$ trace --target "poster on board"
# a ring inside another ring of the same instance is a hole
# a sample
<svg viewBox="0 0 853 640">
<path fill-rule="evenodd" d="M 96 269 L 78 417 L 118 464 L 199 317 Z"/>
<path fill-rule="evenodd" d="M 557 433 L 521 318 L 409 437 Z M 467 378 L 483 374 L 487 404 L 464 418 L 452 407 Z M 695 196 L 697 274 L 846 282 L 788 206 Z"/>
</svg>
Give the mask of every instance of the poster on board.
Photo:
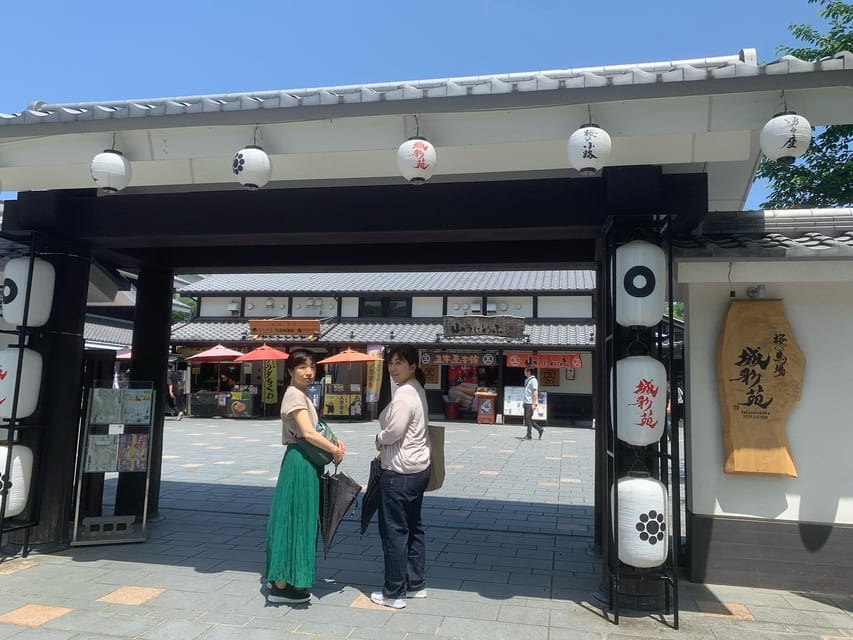
<svg viewBox="0 0 853 640">
<path fill-rule="evenodd" d="M 504 387 L 503 400 L 503 414 L 506 416 L 514 416 L 523 417 L 523 397 L 524 387 Z M 543 421 L 547 421 L 547 392 L 539 390 L 539 401 L 536 409 L 533 415 L 533 420 Z"/>
</svg>

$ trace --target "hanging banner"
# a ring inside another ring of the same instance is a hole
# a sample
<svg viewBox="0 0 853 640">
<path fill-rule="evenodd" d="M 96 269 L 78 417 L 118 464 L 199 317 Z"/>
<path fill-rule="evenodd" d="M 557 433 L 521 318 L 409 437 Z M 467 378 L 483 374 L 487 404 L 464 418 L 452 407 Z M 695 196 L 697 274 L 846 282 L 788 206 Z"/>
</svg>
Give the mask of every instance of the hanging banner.
<svg viewBox="0 0 853 640">
<path fill-rule="evenodd" d="M 277 383 L 277 362 L 274 360 L 264 360 L 262 370 L 262 401 L 266 404 L 278 404 Z"/>
<path fill-rule="evenodd" d="M 717 365 L 717 381 L 723 426 L 724 471 L 728 473 L 775 474 L 798 477 L 785 431 L 785 422 L 793 404 L 799 400 L 805 365 L 805 357 L 784 314 L 783 300 L 734 300 L 728 307 L 720 336 Z"/>
<path fill-rule="evenodd" d="M 524 317 L 506 316 L 493 316 L 470 315 L 466 316 L 444 316 L 443 321 L 444 336 L 453 337 L 479 336 L 483 335 L 519 338 L 524 335 L 525 321 Z"/>
<path fill-rule="evenodd" d="M 448 365 L 491 366 L 498 364 L 498 356 L 496 352 L 480 351 L 458 351 L 454 352 L 444 351 L 435 351 L 422 349 L 420 352 L 420 364 L 425 365 L 433 364 Z"/>
<path fill-rule="evenodd" d="M 378 402 L 381 383 L 381 378 L 384 364 L 382 360 L 366 362 L 365 402 L 372 403 Z M 366 349 L 366 354 L 381 357 L 383 349 L 382 345 L 368 345 Z"/>
<path fill-rule="evenodd" d="M 511 353 L 506 355 L 506 367 L 529 367 L 551 369 L 578 369 L 582 368 L 582 361 L 581 354 L 576 353 L 554 354 L 545 354 L 525 353 Z"/>
</svg>

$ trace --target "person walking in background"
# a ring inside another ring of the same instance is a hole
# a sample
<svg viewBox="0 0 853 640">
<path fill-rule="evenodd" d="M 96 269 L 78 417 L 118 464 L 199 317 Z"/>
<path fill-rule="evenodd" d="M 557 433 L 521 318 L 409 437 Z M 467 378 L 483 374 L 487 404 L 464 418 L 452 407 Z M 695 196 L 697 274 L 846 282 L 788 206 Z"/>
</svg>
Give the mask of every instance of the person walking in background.
<svg viewBox="0 0 853 640">
<path fill-rule="evenodd" d="M 382 590 L 371 593 L 371 600 L 375 603 L 396 609 L 406 607 L 406 598 L 424 598 L 427 594 L 425 586 L 425 540 L 421 515 L 423 498 L 430 476 L 430 445 L 427 427 L 428 413 L 423 371 L 418 367 L 418 351 L 410 345 L 399 345 L 391 348 L 388 354 L 388 371 L 396 387 L 390 402 L 380 414 L 379 419 L 381 429 L 375 440 L 380 456 L 382 472 L 379 478 L 379 530 L 384 556 L 384 584 Z"/>
<path fill-rule="evenodd" d="M 532 437 L 532 429 L 536 429 L 541 440 L 544 430 L 544 428 L 535 424 L 533 420 L 533 414 L 536 410 L 538 406 L 539 392 L 539 386 L 538 381 L 535 375 L 535 369 L 529 366 L 524 368 L 525 382 L 523 393 L 523 419 L 526 430 L 525 440 L 530 440 Z"/>
<path fill-rule="evenodd" d="M 170 363 L 167 370 L 167 378 L 168 392 L 171 406 L 176 413 L 176 418 L 179 422 L 184 416 L 186 407 L 182 376 L 180 371 L 177 371 L 174 364 Z"/>
<path fill-rule="evenodd" d="M 271 603 L 295 604 L 308 602 L 315 575 L 315 552 L 318 528 L 319 498 L 319 479 L 322 469 L 311 463 L 297 447 L 288 446 L 283 457 L 268 522 L 266 544 L 266 579 L 270 582 L 267 600 Z M 298 348 L 291 352 L 285 366 L 292 382 L 286 390 L 281 404 L 282 432 L 282 444 L 289 445 L 302 438 L 312 445 L 332 454 L 335 465 L 342 463 L 345 452 L 343 441 L 339 440 L 337 447 L 316 430 L 319 420 L 313 403 L 305 392 L 317 373 L 312 353 Z"/>
</svg>

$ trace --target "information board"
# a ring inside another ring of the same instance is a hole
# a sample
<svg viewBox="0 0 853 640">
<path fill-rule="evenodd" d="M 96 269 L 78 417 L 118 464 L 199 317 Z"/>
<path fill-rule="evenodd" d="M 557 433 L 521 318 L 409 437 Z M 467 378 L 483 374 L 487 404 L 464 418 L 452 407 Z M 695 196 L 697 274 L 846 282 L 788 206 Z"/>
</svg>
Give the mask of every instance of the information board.
<svg viewBox="0 0 853 640">
<path fill-rule="evenodd" d="M 503 388 L 503 412 L 504 416 L 514 416 L 523 417 L 523 397 L 524 387 L 514 387 L 508 386 Z M 534 420 L 547 421 L 547 392 L 540 390 L 538 394 L 538 403 L 533 415 Z"/>
</svg>

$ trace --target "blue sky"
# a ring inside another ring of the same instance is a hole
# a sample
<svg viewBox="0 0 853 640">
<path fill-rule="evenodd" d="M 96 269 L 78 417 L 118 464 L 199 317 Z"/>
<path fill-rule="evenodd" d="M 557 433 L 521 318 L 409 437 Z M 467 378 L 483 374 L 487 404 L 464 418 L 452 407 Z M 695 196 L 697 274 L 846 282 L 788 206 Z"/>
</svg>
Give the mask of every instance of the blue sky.
<svg viewBox="0 0 853 640">
<path fill-rule="evenodd" d="M 141 3 L 94 0 L 85 3 L 45 0 L 38 2 L 6 2 L 2 12 L 4 65 L 0 80 L 0 112 L 19 112 L 36 99 L 52 103 L 131 99 L 367 83 L 731 55 L 743 48 L 757 48 L 760 62 L 776 59 L 776 46 L 796 44 L 787 27 L 792 23 L 825 24 L 817 15 L 818 6 L 803 0 L 716 0 L 712 2 L 673 0 L 576 2 L 568 0 L 437 0 L 422 2 L 364 0 L 360 2 L 247 0 L 238 3 L 151 0 Z M 762 197 L 754 192 L 747 205 L 756 209 Z"/>
</svg>

